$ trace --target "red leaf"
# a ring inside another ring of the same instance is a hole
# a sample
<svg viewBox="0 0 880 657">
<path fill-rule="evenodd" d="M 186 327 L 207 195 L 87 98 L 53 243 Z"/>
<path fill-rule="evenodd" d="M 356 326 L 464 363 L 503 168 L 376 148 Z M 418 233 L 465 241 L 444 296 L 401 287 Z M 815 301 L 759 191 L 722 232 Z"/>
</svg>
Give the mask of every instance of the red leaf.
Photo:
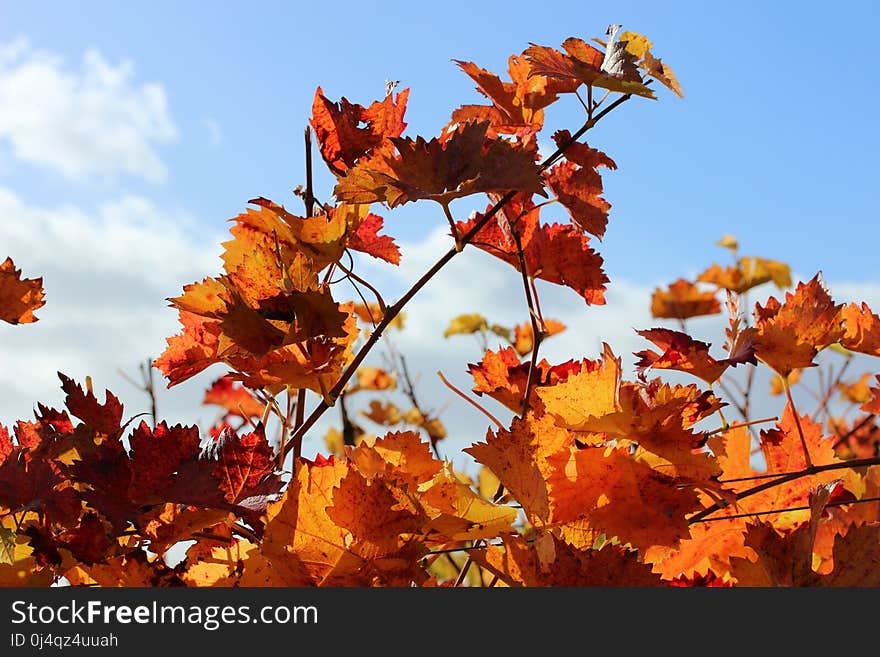
<svg viewBox="0 0 880 657">
<path fill-rule="evenodd" d="M 66 394 L 65 405 L 73 415 L 101 433 L 109 436 L 119 431 L 123 410 L 123 406 L 113 394 L 106 391 L 104 404 L 100 404 L 91 390 L 87 393 L 71 379 L 59 372 L 58 375 L 62 382 L 62 389 Z"/>
<path fill-rule="evenodd" d="M 353 235 L 349 237 L 348 245 L 351 249 L 362 252 L 396 265 L 400 263 L 400 250 L 392 237 L 387 235 L 377 235 L 384 225 L 384 219 L 370 212 Z"/>
</svg>

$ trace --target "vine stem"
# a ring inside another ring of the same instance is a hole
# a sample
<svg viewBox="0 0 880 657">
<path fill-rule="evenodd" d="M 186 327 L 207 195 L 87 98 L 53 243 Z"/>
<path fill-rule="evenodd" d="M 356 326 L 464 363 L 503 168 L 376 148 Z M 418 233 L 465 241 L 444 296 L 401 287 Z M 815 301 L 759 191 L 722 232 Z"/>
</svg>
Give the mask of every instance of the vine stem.
<svg viewBox="0 0 880 657">
<path fill-rule="evenodd" d="M 503 429 L 504 427 L 499 420 L 492 415 L 489 411 L 481 406 L 448 381 L 441 371 L 437 370 L 437 375 L 445 385 L 457 395 L 488 417 L 491 421 L 495 423 L 499 429 Z"/>
<path fill-rule="evenodd" d="M 818 466 L 810 465 L 802 470 L 782 475 L 775 479 L 755 486 L 740 493 L 736 494 L 736 502 L 793 480 L 827 471 L 871 466 L 880 464 L 880 457 L 869 458 L 852 460 Z M 716 503 L 697 513 L 688 520 L 689 524 L 700 522 L 709 515 L 721 509 L 721 505 Z"/>
<path fill-rule="evenodd" d="M 533 288 L 530 283 L 525 257 L 518 228 L 511 224 L 511 230 L 516 246 L 524 292 L 533 334 L 533 342 L 526 385 L 520 415 L 523 419 L 528 411 L 531 392 L 535 383 L 535 374 L 537 367 L 537 360 L 540 346 L 545 336 L 545 328 L 543 319 L 539 319 L 535 306 L 533 294 Z"/>
<path fill-rule="evenodd" d="M 379 340 L 383 333 L 411 299 L 449 263 L 517 193 L 510 190 L 484 214 L 467 232 L 460 236 L 460 248 L 453 247 L 444 254 L 408 289 L 398 301 L 388 307 L 382 319 L 342 373 L 338 381 L 322 399 L 294 433 L 285 447 L 286 451 L 300 446 L 305 434 L 334 403 L 358 368 Z M 539 174 L 552 166 L 570 147 L 606 115 L 630 99 L 632 94 L 626 94 L 619 98 L 593 117 L 589 119 L 563 144 L 538 167 Z"/>
<path fill-rule="evenodd" d="M 738 423 L 733 423 L 727 426 L 716 429 L 706 434 L 707 436 L 711 436 L 738 428 L 776 421 L 780 418 L 776 416 L 764 418 Z"/>
<path fill-rule="evenodd" d="M 793 400 L 790 389 L 790 385 L 787 376 L 782 379 L 783 383 L 783 387 L 794 417 L 796 426 L 803 449 L 805 462 L 808 468 L 812 468 L 812 463 L 804 434 L 801 426 L 800 417 Z"/>
<path fill-rule="evenodd" d="M 813 507 L 807 505 L 791 507 L 781 509 L 742 513 L 729 516 L 721 516 L 703 519 L 697 522 L 710 522 L 760 516 L 777 514 L 795 511 L 809 510 Z M 826 503 L 823 508 L 843 506 L 867 503 L 871 503 L 880 501 L 880 497 L 876 496 L 853 500 L 846 500 Z"/>
<path fill-rule="evenodd" d="M 871 413 L 867 415 L 857 424 L 845 434 L 837 439 L 832 446 L 832 448 L 836 448 L 841 444 L 847 442 L 850 437 L 851 437 L 876 417 L 877 414 Z"/>
</svg>

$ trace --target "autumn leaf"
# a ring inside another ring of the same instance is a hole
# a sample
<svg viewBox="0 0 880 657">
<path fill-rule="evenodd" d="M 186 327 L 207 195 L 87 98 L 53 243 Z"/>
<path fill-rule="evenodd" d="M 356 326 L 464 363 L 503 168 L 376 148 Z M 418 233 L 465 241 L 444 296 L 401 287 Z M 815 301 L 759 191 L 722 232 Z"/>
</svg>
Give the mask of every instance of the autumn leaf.
<svg viewBox="0 0 880 657">
<path fill-rule="evenodd" d="M 680 279 L 669 285 L 667 289 L 655 288 L 652 298 L 651 309 L 652 317 L 684 320 L 698 316 L 715 314 L 721 312 L 720 303 L 712 291 L 700 291 L 696 285 L 684 279 Z"/>
<path fill-rule="evenodd" d="M 521 237 L 528 276 L 570 288 L 583 298 L 588 305 L 601 305 L 605 303 L 605 285 L 609 281 L 602 268 L 603 260 L 589 245 L 589 237 L 571 225 L 559 224 L 542 224 L 537 221 L 537 210 L 527 210 L 519 222 L 525 223 L 527 230 Z M 520 270 L 520 262 L 515 246 L 506 239 L 498 224 L 497 215 L 475 236 L 474 245 Z M 467 222 L 457 222 L 457 228 L 460 234 L 466 233 L 478 220 L 478 215 Z"/>
<path fill-rule="evenodd" d="M 601 239 L 605 233 L 610 205 L 601 195 L 603 190 L 601 177 L 598 172 L 599 167 L 617 169 L 616 163 L 603 153 L 580 142 L 575 142 L 566 148 L 565 155 L 567 161 L 554 166 L 544 173 L 545 180 L 561 204 L 569 210 L 573 224 L 582 230 Z M 561 130 L 554 133 L 553 138 L 558 147 L 562 148 L 572 140 L 568 130 Z"/>
<path fill-rule="evenodd" d="M 849 383 L 842 381 L 835 386 L 840 392 L 841 399 L 855 404 L 865 404 L 869 402 L 872 396 L 871 389 L 869 385 L 870 373 L 864 373 L 859 379 Z"/>
<path fill-rule="evenodd" d="M 821 349 L 839 340 L 845 334 L 839 316 L 840 305 L 834 304 L 819 274 L 807 283 L 799 283 L 794 293 L 786 292 L 784 304 L 771 297 L 764 307 L 756 303 L 755 315 L 757 331 L 755 349 L 755 355 L 782 376 L 786 376 L 796 369 L 815 366 L 813 359 Z"/>
<path fill-rule="evenodd" d="M 621 361 L 613 353 L 608 345 L 603 343 L 603 352 L 600 360 L 592 361 L 585 361 L 580 371 L 568 377 L 564 381 L 552 386 L 538 388 L 536 393 L 543 403 L 546 412 L 554 416 L 560 425 L 576 431 L 594 431 L 590 426 L 590 420 L 620 411 L 619 394 L 621 379 Z"/>
<path fill-rule="evenodd" d="M 780 289 L 791 287 L 790 267 L 782 262 L 756 257 L 743 257 L 738 260 L 736 266 L 723 268 L 716 264 L 706 270 L 697 277 L 697 281 L 716 285 L 720 289 L 725 289 L 740 294 L 760 285 L 772 281 Z"/>
<path fill-rule="evenodd" d="M 635 32 L 627 31 L 619 34 L 618 41 L 626 50 L 638 60 L 637 65 L 647 75 L 656 79 L 676 94 L 680 98 L 684 97 L 679 83 L 672 69 L 658 58 L 654 57 L 650 50 L 654 45 L 645 37 Z"/>
<path fill-rule="evenodd" d="M 331 171 L 337 175 L 343 175 L 363 158 L 386 151 L 390 145 L 388 139 L 401 136 L 406 126 L 403 119 L 410 90 L 406 89 L 395 95 L 389 94 L 381 101 L 375 101 L 369 107 L 353 104 L 343 97 L 338 104 L 329 100 L 319 86 L 315 94 L 310 123 L 315 132 L 321 154 Z"/>
<path fill-rule="evenodd" d="M 228 376 L 224 376 L 217 379 L 206 392 L 202 402 L 206 405 L 217 405 L 225 409 L 227 414 L 244 418 L 251 418 L 263 416 L 264 404 L 257 400 L 245 387 L 238 385 Z"/>
<path fill-rule="evenodd" d="M 430 199 L 445 205 L 457 198 L 480 192 L 517 190 L 527 192 L 544 193 L 532 154 L 503 139 L 487 139 L 488 123 L 471 123 L 463 125 L 445 141 L 434 139 L 427 141 L 420 137 L 416 140 L 397 138 L 391 140 L 398 152 L 397 157 L 385 157 L 381 163 L 372 160 L 359 164 L 337 183 L 334 193 L 340 201 L 359 204 L 383 202 L 393 208 L 404 203 L 421 199 Z"/>
<path fill-rule="evenodd" d="M 526 322 L 515 327 L 513 346 L 516 352 L 521 356 L 531 353 L 534 345 L 534 341 L 533 328 L 531 322 Z M 553 319 L 545 319 L 543 322 L 544 339 L 560 333 L 566 330 L 567 326 L 561 322 Z"/>
<path fill-rule="evenodd" d="M 503 81 L 497 75 L 470 62 L 454 61 L 477 85 L 477 90 L 491 101 L 492 105 L 463 105 L 452 113 L 452 122 L 463 123 L 470 121 L 489 121 L 490 127 L 488 135 L 494 138 L 498 133 L 511 134 L 536 133 L 542 128 L 544 120 L 544 109 L 556 101 L 560 93 L 572 93 L 579 82 L 558 80 L 535 74 L 528 60 L 521 55 L 512 55 L 508 61 L 508 72 L 512 81 Z"/>
<path fill-rule="evenodd" d="M 415 432 L 391 432 L 383 437 L 369 443 L 365 443 L 350 451 L 349 460 L 364 476 L 370 479 L 380 476 L 398 479 L 414 488 L 431 480 L 443 467 L 443 463 L 431 455 L 430 446 Z"/>
<path fill-rule="evenodd" d="M 842 346 L 852 351 L 880 357 L 880 318 L 877 314 L 873 313 L 865 302 L 860 305 L 853 303 L 842 308 L 840 312 L 841 318 L 844 323 L 845 332 L 841 342 Z"/>
<path fill-rule="evenodd" d="M 486 331 L 489 327 L 488 322 L 483 315 L 476 313 L 457 315 L 450 322 L 448 326 L 444 331 L 443 336 L 447 338 L 453 335 L 464 334 L 471 334 Z"/>
<path fill-rule="evenodd" d="M 636 370 L 643 377 L 647 369 L 670 369 L 690 373 L 711 385 L 731 366 L 746 363 L 757 365 L 753 348 L 744 349 L 737 357 L 717 360 L 709 354 L 710 345 L 692 338 L 685 333 L 663 328 L 657 328 L 648 330 L 636 331 L 639 335 L 651 341 L 663 351 L 659 353 L 652 350 L 645 350 L 633 354 L 639 359 L 636 364 Z"/>
<path fill-rule="evenodd" d="M 621 65 L 612 69 L 605 67 L 607 55 L 580 39 L 572 37 L 563 42 L 564 53 L 549 47 L 532 44 L 524 53 L 531 65 L 534 73 L 566 81 L 574 81 L 615 92 L 643 96 L 649 98 L 657 98 L 652 90 L 644 84 L 634 64 L 629 61 L 624 49 L 618 52 L 617 60 Z"/>
<path fill-rule="evenodd" d="M 530 411 L 524 419 L 514 418 L 510 431 L 501 429 L 496 432 L 488 431 L 485 442 L 477 443 L 462 451 L 469 454 L 478 462 L 488 467 L 521 505 L 529 522 L 536 526 L 542 526 L 550 522 L 551 514 L 547 479 L 551 472 L 548 458 L 573 442 L 573 437 L 567 430 L 557 427 L 551 415 L 536 415 Z"/>
<path fill-rule="evenodd" d="M 583 449 L 563 449 L 546 459 L 550 469 L 546 479 L 553 516 L 557 522 L 574 522 L 582 518 L 593 531 L 619 537 L 621 543 L 629 543 L 644 550 L 654 545 L 673 546 L 688 535 L 688 515 L 700 508 L 698 497 L 693 490 L 679 486 L 676 478 L 659 472 L 633 456 L 627 448 L 588 447 Z"/>
<path fill-rule="evenodd" d="M 875 377 L 878 387 L 874 387 L 870 388 L 871 394 L 872 395 L 871 399 L 861 406 L 860 410 L 869 413 L 880 414 L 880 374 Z"/>
<path fill-rule="evenodd" d="M 385 426 L 393 426 L 402 422 L 403 418 L 397 406 L 391 403 L 383 403 L 377 400 L 372 400 L 369 405 L 369 411 L 361 411 L 361 414 L 376 423 Z"/>
<path fill-rule="evenodd" d="M 400 249 L 391 236 L 378 234 L 384 224 L 384 218 L 370 212 L 348 237 L 348 247 L 356 251 L 362 252 L 395 265 L 400 264 Z"/>
<path fill-rule="evenodd" d="M 508 408 L 517 412 L 521 410 L 528 378 L 530 363 L 521 361 L 511 346 L 498 351 L 487 351 L 481 362 L 469 364 L 469 371 L 474 380 L 473 391 L 479 395 L 489 395 Z M 534 388 L 554 385 L 571 375 L 580 372 L 583 365 L 583 361 L 569 361 L 556 366 L 550 365 L 545 358 L 536 363 L 536 373 L 533 380 Z M 532 398 L 529 405 L 533 405 L 537 400 Z"/>
<path fill-rule="evenodd" d="M 608 545 L 598 550 L 577 550 L 556 538 L 551 537 L 555 559 L 547 568 L 543 567 L 534 548 L 530 546 L 523 536 L 504 536 L 503 547 L 490 546 L 483 550 L 472 551 L 471 556 L 475 562 L 510 586 L 544 587 L 557 586 L 595 586 L 614 587 L 633 586 L 637 587 L 662 586 L 660 578 L 652 574 L 649 566 L 639 561 L 637 552 L 617 546 Z"/>
<path fill-rule="evenodd" d="M 33 279 L 21 278 L 21 269 L 16 269 L 12 259 L 8 256 L 0 265 L 0 319 L 11 324 L 31 323 L 39 320 L 33 315 L 34 311 L 45 305 L 42 283 L 42 277 Z"/>
</svg>

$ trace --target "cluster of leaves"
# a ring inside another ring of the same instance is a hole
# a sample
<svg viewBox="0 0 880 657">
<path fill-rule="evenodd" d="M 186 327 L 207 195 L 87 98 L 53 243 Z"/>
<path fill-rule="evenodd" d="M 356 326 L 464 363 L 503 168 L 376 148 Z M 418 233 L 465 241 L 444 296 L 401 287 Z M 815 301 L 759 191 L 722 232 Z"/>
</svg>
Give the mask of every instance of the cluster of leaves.
<svg viewBox="0 0 880 657">
<path fill-rule="evenodd" d="M 738 255 L 735 239 L 722 240 L 735 256 L 732 267 L 713 266 L 692 282 L 682 279 L 653 294 L 652 315 L 679 324 L 639 331 L 655 347 L 639 352 L 635 378 L 625 380 L 621 360 L 606 343 L 600 356 L 552 364 L 538 354 L 543 340 L 566 327 L 542 315 L 538 283 L 566 286 L 587 305 L 604 304 L 607 279 L 591 240 L 603 238 L 609 217 L 600 170 L 617 168 L 610 158 L 581 140 L 602 118 L 634 96 L 654 98 L 649 77 L 681 96 L 679 83 L 645 37 L 612 26 L 598 47 L 572 37 L 558 49 L 534 45 L 509 60 L 508 81 L 470 62 L 458 62 L 488 103 L 459 106 L 437 138 L 404 137 L 407 89 L 365 106 L 315 93 L 311 123 L 322 159 L 336 178 L 332 203 L 317 200 L 308 168 L 302 217 L 263 197 L 233 220 L 232 239 L 224 244 L 223 273 L 188 286 L 172 302 L 183 326 L 154 364 L 173 386 L 218 363 L 229 369 L 206 393 L 205 402 L 224 409 L 216 425 L 202 438 L 197 428 L 125 420 L 121 403 L 108 391 L 103 401 L 62 374 L 66 411 L 37 406 L 36 418 L 0 431 L 0 585 L 294 586 L 589 586 L 880 585 L 880 456 L 877 424 L 880 394 L 867 375 L 851 382 L 842 369 L 822 380 L 816 414 L 800 414 L 790 389 L 824 349 L 880 356 L 880 318 L 864 304 L 835 304 L 818 275 L 780 298 L 756 304 L 752 321 L 741 312 L 750 290 L 771 280 L 783 289 L 792 284 L 783 263 Z M 513 266 L 522 284 L 525 322 L 511 330 L 475 314 L 454 319 L 446 334 L 475 333 L 483 340 L 483 356 L 469 367 L 474 393 L 507 408 L 511 419 L 503 424 L 477 401 L 456 389 L 493 422 L 484 440 L 464 450 L 482 467 L 475 481 L 454 470 L 437 448 L 447 433 L 435 410 L 421 406 L 405 362 L 386 332 L 403 326 L 403 307 L 439 270 L 469 244 Z M 355 271 L 357 251 L 396 266 L 401 254 L 374 209 L 422 201 L 438 203 L 454 238 L 450 249 L 393 305 Z M 0 269 L 0 317 L 14 323 L 31 321 L 42 300 L 40 281 L 23 281 L 9 260 Z M 587 111 L 582 128 L 551 135 L 559 150 L 542 160 L 537 145 L 548 105 L 573 94 Z M 753 371 L 768 366 L 786 402 L 780 418 L 752 419 Z M 330 457 L 303 458 L 302 441 L 328 408 L 339 406 L 343 427 L 326 435 Z M 687 333 L 687 319 L 723 312 L 728 315 L 723 356 Z M 346 399 L 373 394 L 363 415 L 388 433 L 373 437 L 348 414 Z M 481 193 L 490 204 L 463 221 L 452 216 L 451 201 Z M 385 367 L 364 363 L 382 339 L 390 357 Z M 855 417 L 831 413 L 829 399 L 839 390 Z M 652 375 L 667 369 L 695 379 L 674 384 Z M 402 413 L 387 397 L 398 389 L 412 406 Z M 357 292 L 358 300 L 341 296 L 343 280 Z M 742 418 L 731 424 L 724 415 L 733 406 Z M 176 563 L 164 558 L 175 545 L 182 558 Z M 306 416 L 307 390 L 319 401 Z M 544 220 L 553 211 L 563 222 Z"/>
</svg>

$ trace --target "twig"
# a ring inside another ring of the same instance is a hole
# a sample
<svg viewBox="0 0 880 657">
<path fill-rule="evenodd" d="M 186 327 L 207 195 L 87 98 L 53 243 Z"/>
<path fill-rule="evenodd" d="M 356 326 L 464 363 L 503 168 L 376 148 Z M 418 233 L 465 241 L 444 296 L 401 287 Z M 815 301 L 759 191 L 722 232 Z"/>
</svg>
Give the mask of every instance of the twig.
<svg viewBox="0 0 880 657">
<path fill-rule="evenodd" d="M 719 516 L 701 519 L 693 522 L 710 522 L 735 519 L 749 517 L 776 514 L 794 511 L 811 510 L 811 506 L 805 505 L 803 506 L 791 507 L 780 509 L 742 513 L 733 515 L 723 516 Z M 825 508 L 843 506 L 854 504 L 868 503 L 880 501 L 880 497 L 869 497 L 856 500 L 846 500 L 830 502 L 824 505 Z"/>
<path fill-rule="evenodd" d="M 871 457 L 873 458 L 857 459 L 818 466 L 812 465 L 800 471 L 785 474 L 773 480 L 756 486 L 740 493 L 736 494 L 736 502 L 793 480 L 827 471 L 871 466 L 880 464 L 880 457 Z M 688 520 L 690 524 L 698 522 L 720 509 L 720 505 L 716 503 L 697 513 Z"/>
<path fill-rule="evenodd" d="M 861 421 L 832 444 L 832 449 L 836 448 L 841 444 L 848 441 L 850 437 L 851 437 L 875 418 L 877 414 L 871 413 L 864 417 Z"/>
<path fill-rule="evenodd" d="M 353 269 L 346 268 L 339 261 L 335 264 L 345 273 L 347 278 L 349 278 L 366 287 L 373 293 L 382 312 L 384 313 L 387 307 L 386 303 L 377 289 L 364 279 L 354 273 Z M 365 307 L 370 305 L 365 303 Z"/>
<path fill-rule="evenodd" d="M 500 421 L 496 418 L 487 410 L 481 406 L 475 401 L 471 399 L 464 393 L 448 381 L 445 377 L 442 372 L 438 370 L 437 373 L 442 382 L 456 394 L 480 411 L 496 424 L 499 429 L 503 429 L 504 427 Z"/>
<path fill-rule="evenodd" d="M 707 433 L 706 436 L 711 436 L 734 429 L 764 423 L 776 421 L 780 418 L 776 416 L 771 417 L 748 421 L 740 423 L 735 423 L 731 424 L 726 427 L 722 427 Z"/>
<path fill-rule="evenodd" d="M 812 466 L 812 463 L 804 434 L 801 424 L 799 414 L 794 403 L 791 393 L 789 383 L 787 377 L 783 377 L 783 387 L 794 417 L 796 426 L 804 453 L 805 462 L 808 468 Z"/>
<path fill-rule="evenodd" d="M 517 225 L 511 224 L 511 230 L 517 251 L 523 287 L 533 335 L 533 342 L 527 380 L 520 415 L 524 418 L 528 410 L 530 398 L 535 378 L 539 349 L 545 335 L 545 328 L 542 321 L 540 327 L 532 292 L 533 288 L 529 284 L 529 277 L 520 235 Z"/>
</svg>

